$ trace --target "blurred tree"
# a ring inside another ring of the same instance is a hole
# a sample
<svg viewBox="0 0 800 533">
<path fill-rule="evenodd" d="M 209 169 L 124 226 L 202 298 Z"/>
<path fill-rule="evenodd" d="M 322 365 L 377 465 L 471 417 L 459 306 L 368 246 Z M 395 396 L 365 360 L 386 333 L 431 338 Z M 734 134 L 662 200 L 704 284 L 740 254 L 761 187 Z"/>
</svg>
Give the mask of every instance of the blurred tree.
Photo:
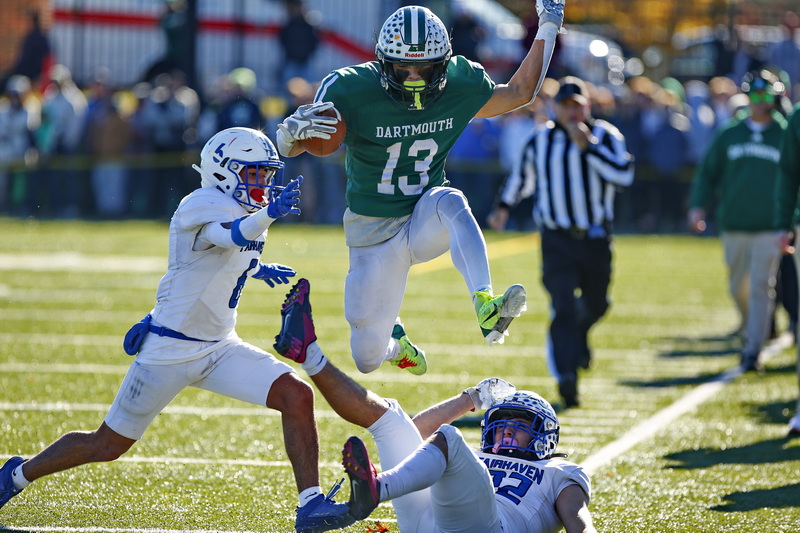
<svg viewBox="0 0 800 533">
<path fill-rule="evenodd" d="M 656 0 L 566 0 L 565 15 L 565 25 L 568 31 L 570 25 L 587 25 L 598 29 L 605 28 L 604 34 L 620 41 L 638 55 L 649 45 L 659 45 L 669 49 L 671 37 L 677 32 L 695 27 L 738 24 L 761 25 L 777 25 L 781 16 L 787 9 L 800 10 L 800 0 L 696 0 L 692 1 Z M 524 20 L 536 6 L 529 0 L 497 0 L 503 5 Z"/>
</svg>

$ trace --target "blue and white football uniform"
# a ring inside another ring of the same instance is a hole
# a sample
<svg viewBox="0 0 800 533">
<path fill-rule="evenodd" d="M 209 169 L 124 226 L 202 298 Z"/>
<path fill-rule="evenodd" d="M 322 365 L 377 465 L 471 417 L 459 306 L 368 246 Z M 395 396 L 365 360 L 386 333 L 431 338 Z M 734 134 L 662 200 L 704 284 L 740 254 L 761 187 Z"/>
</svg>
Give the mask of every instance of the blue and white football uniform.
<svg viewBox="0 0 800 533">
<path fill-rule="evenodd" d="M 470 448 L 457 428 L 443 424 L 439 429 L 448 441 L 448 465 L 443 476 L 429 488 L 391 500 L 396 512 L 399 529 L 406 533 L 556 533 L 563 527 L 555 509 L 555 502 L 562 489 L 577 483 L 589 497 L 591 492 L 589 477 L 579 465 L 560 459 L 553 459 L 533 461 L 477 452 Z M 377 446 L 383 472 L 395 467 L 416 450 L 423 440 L 413 422 L 395 400 L 389 400 L 390 408 L 369 430 Z"/>
<path fill-rule="evenodd" d="M 151 313 L 154 325 L 166 327 L 196 340 L 185 340 L 153 334 L 147 335 L 105 419 L 107 425 L 125 437 L 138 440 L 157 414 L 185 387 L 193 386 L 264 407 L 272 382 L 293 369 L 265 351 L 241 340 L 235 330 L 238 302 L 248 276 L 256 272 L 265 241 L 265 233 L 244 245 L 235 244 L 230 224 L 248 214 L 239 202 L 213 187 L 196 189 L 182 200 L 170 223 L 168 270 L 159 283 L 156 305 Z"/>
</svg>

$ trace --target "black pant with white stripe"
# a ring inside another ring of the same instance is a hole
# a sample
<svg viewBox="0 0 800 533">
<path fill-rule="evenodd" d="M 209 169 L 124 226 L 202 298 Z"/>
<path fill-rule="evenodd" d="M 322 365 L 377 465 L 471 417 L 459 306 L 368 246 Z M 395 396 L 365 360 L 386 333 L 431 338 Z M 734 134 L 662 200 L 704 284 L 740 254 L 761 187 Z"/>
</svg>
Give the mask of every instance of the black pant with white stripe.
<svg viewBox="0 0 800 533">
<path fill-rule="evenodd" d="M 542 281 L 551 298 L 552 320 L 549 331 L 548 356 L 551 370 L 555 372 L 557 380 L 576 380 L 579 366 L 588 364 L 589 353 L 588 331 L 606 312 L 610 304 L 608 294 L 612 268 L 611 235 L 607 234 L 596 238 L 587 237 L 587 232 L 544 229 L 541 234 L 542 272 Z"/>
</svg>

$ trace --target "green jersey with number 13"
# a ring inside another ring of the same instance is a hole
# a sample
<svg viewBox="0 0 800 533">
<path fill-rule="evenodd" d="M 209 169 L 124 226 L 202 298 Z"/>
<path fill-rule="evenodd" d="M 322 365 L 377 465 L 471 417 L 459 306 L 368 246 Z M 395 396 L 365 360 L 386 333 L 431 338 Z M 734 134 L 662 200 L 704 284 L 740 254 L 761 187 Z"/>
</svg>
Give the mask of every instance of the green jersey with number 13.
<svg viewBox="0 0 800 533">
<path fill-rule="evenodd" d="M 407 110 L 391 99 L 380 85 L 380 65 L 375 61 L 335 70 L 323 80 L 315 98 L 319 102 L 332 101 L 348 127 L 344 143 L 347 147 L 345 170 L 347 177 L 346 201 L 350 211 L 360 215 L 384 218 L 401 217 L 410 214 L 422 193 L 433 187 L 448 185 L 444 170 L 447 155 L 470 121 L 492 96 L 495 85 L 481 66 L 461 56 L 455 56 L 449 61 L 446 85 L 441 96 L 431 105 L 421 110 Z"/>
</svg>

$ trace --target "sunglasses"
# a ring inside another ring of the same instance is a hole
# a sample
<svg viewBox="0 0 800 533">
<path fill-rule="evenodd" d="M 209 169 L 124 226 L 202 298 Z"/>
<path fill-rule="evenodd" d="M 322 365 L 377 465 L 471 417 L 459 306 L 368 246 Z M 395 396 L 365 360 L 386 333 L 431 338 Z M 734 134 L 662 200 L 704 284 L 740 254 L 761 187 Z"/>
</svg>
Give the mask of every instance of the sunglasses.
<svg viewBox="0 0 800 533">
<path fill-rule="evenodd" d="M 751 103 L 774 103 L 775 99 L 775 95 L 764 92 L 752 92 L 748 95 Z"/>
</svg>

